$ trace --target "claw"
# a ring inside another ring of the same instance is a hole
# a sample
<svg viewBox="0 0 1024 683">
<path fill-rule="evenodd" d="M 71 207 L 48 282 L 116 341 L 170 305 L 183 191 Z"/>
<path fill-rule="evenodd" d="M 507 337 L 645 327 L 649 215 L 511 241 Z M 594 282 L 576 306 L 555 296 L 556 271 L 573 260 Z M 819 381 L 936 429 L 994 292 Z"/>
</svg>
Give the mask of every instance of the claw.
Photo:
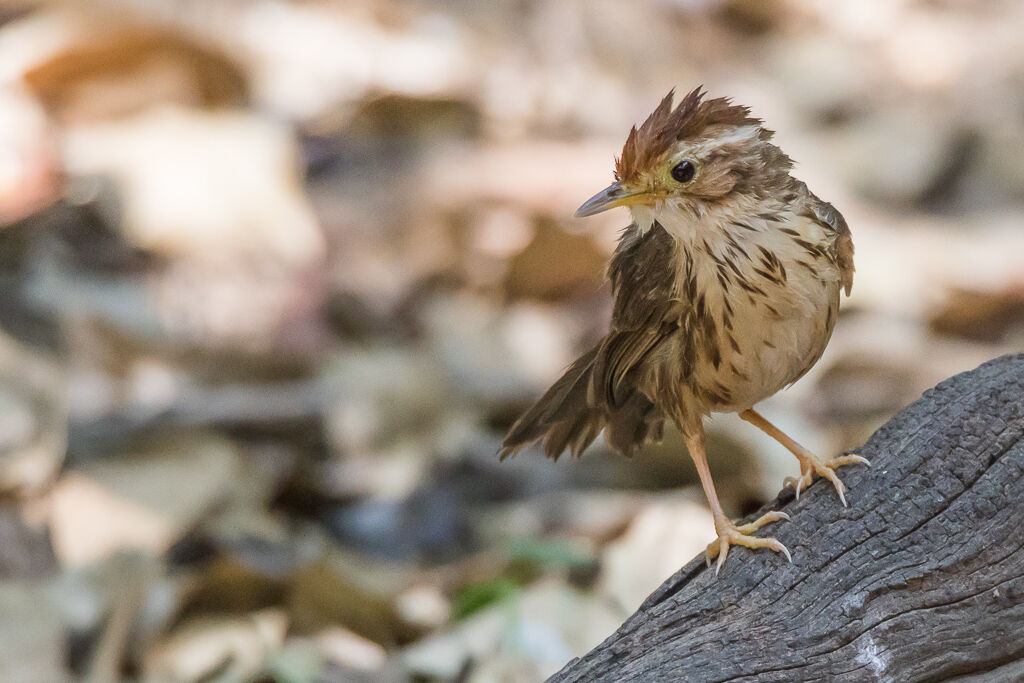
<svg viewBox="0 0 1024 683">
<path fill-rule="evenodd" d="M 802 488 L 810 485 L 815 474 L 830 481 L 836 491 L 843 506 L 848 508 L 848 503 L 845 497 L 845 486 L 835 472 L 835 468 L 850 464 L 863 464 L 870 467 L 870 462 L 861 456 L 853 454 L 840 456 L 827 460 L 823 460 L 807 451 L 796 456 L 800 459 L 801 473 L 800 477 L 787 477 L 784 481 L 784 486 L 794 486 L 795 496 L 798 500 Z"/>
<path fill-rule="evenodd" d="M 762 526 L 778 520 L 789 520 L 789 515 L 780 511 L 771 511 L 763 515 L 753 522 L 738 526 L 727 520 L 716 526 L 718 530 L 718 538 L 707 546 L 706 553 L 706 565 L 710 568 L 712 559 L 718 557 L 715 569 L 716 577 L 723 565 L 732 545 L 741 545 L 752 549 L 761 548 L 767 548 L 784 554 L 789 562 L 793 561 L 787 548 L 775 538 L 762 538 L 751 535 L 755 531 Z"/>
<path fill-rule="evenodd" d="M 829 480 L 835 489 L 844 507 L 848 507 L 845 497 L 845 486 L 836 474 L 832 466 L 825 465 L 820 468 L 815 468 L 818 474 Z"/>
<path fill-rule="evenodd" d="M 724 562 L 729 552 L 730 544 L 727 542 L 721 545 L 721 551 L 718 558 L 715 569 L 715 576 L 717 577 Z"/>
<path fill-rule="evenodd" d="M 792 563 L 792 558 L 790 553 L 786 547 L 774 537 L 763 539 L 770 542 L 764 545 L 776 552 L 782 552 L 787 558 L 788 562 Z"/>
</svg>

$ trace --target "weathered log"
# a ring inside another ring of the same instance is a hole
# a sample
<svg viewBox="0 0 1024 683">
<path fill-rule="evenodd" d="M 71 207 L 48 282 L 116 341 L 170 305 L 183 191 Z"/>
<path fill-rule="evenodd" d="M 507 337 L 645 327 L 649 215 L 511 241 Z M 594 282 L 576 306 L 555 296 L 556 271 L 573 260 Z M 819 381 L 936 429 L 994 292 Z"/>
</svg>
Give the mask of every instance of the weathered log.
<svg viewBox="0 0 1024 683">
<path fill-rule="evenodd" d="M 872 468 L 843 468 L 850 508 L 842 508 L 829 483 L 818 479 L 797 501 L 789 489 L 768 507 L 790 513 L 793 521 L 774 524 L 763 531 L 779 538 L 792 551 L 792 565 L 775 553 L 734 548 L 717 579 L 699 556 L 672 576 L 611 636 L 589 654 L 566 665 L 551 681 L 937 681 L 941 680 L 1024 681 L 1024 358 L 1024 354 L 1000 358 L 944 381 L 879 429 L 858 452 L 872 461 Z"/>
</svg>

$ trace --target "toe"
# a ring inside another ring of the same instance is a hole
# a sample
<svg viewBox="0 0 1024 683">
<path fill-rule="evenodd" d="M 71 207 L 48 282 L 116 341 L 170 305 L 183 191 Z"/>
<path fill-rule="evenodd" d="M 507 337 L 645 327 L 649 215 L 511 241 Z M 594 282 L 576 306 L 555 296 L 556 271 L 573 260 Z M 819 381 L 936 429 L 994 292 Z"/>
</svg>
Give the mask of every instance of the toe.
<svg viewBox="0 0 1024 683">
<path fill-rule="evenodd" d="M 780 511 L 769 511 L 753 522 L 758 528 L 764 525 L 775 521 L 784 520 L 789 521 L 790 517 L 787 513 Z"/>
<path fill-rule="evenodd" d="M 818 472 L 821 476 L 828 479 L 832 484 L 838 494 L 841 501 L 844 507 L 848 506 L 845 496 L 845 486 L 834 471 L 828 467 L 824 467 Z"/>
<path fill-rule="evenodd" d="M 709 543 L 705 550 L 706 565 L 710 567 L 712 562 L 719 554 L 719 538 L 714 541 Z"/>
<path fill-rule="evenodd" d="M 799 477 L 787 477 L 784 481 L 784 487 L 794 486 L 795 498 L 799 500 L 802 489 L 809 483 L 803 474 Z"/>
<path fill-rule="evenodd" d="M 736 527 L 737 531 L 743 534 L 749 534 L 763 526 L 772 522 L 782 520 L 790 520 L 789 514 L 779 511 L 770 511 L 752 522 Z"/>
<path fill-rule="evenodd" d="M 861 456 L 854 454 L 839 456 L 830 461 L 829 466 L 836 467 L 851 464 L 862 464 L 870 467 L 871 465 L 869 460 Z"/>
<path fill-rule="evenodd" d="M 801 491 L 811 484 L 813 475 L 811 471 L 801 472 L 801 476 L 797 480 L 795 490 L 797 499 L 799 499 Z"/>
<path fill-rule="evenodd" d="M 787 548 L 777 539 L 773 537 L 763 538 L 744 535 L 737 535 L 730 539 L 731 543 L 752 549 L 767 548 L 779 553 L 784 554 L 791 563 L 791 556 Z"/>
<path fill-rule="evenodd" d="M 849 507 L 846 502 L 846 484 L 838 477 L 834 471 L 828 470 L 824 477 L 833 483 L 833 485 L 836 489 L 836 493 L 839 494 L 839 499 L 844 508 Z"/>
<path fill-rule="evenodd" d="M 762 538 L 750 534 L 758 525 L 789 518 L 786 513 L 779 511 L 772 511 L 762 516 L 752 523 L 737 527 L 732 523 L 717 525 L 718 538 L 707 546 L 705 552 L 705 558 L 708 568 L 716 557 L 715 575 L 717 576 L 726 560 L 732 545 L 738 545 L 753 549 L 767 548 L 785 555 L 791 563 L 791 556 L 787 548 L 775 538 Z"/>
</svg>

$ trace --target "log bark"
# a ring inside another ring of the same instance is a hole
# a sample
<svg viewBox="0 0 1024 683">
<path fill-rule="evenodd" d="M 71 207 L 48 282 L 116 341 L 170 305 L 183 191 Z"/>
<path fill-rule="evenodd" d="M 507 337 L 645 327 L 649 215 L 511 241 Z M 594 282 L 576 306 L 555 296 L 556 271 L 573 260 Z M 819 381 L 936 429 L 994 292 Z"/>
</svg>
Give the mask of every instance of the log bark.
<svg viewBox="0 0 1024 683">
<path fill-rule="evenodd" d="M 612 635 L 590 653 L 567 664 L 551 681 L 1019 681 L 1024 678 L 1024 361 L 1024 354 L 1003 357 L 944 381 L 879 429 L 858 452 L 874 466 L 842 468 L 850 508 L 843 508 L 828 482 L 818 480 L 796 500 L 789 489 L 767 507 L 787 511 L 793 520 L 774 524 L 763 531 L 779 538 L 792 552 L 792 565 L 775 553 L 734 548 L 717 579 L 699 556 L 672 576 Z"/>
</svg>

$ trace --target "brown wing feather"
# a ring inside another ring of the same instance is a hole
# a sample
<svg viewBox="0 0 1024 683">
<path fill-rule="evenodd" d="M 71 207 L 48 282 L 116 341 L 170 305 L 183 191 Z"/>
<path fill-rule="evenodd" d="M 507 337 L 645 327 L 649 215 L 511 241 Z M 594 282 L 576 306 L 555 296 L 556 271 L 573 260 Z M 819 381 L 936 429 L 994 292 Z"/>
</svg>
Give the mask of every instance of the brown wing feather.
<svg viewBox="0 0 1024 683">
<path fill-rule="evenodd" d="M 500 451 L 500 458 L 504 460 L 528 444 L 540 438 L 545 438 L 545 449 L 548 456 L 556 459 L 570 442 L 576 443 L 582 440 L 567 432 L 567 425 L 573 426 L 580 435 L 593 430 L 587 428 L 588 423 L 599 423 L 599 413 L 588 404 L 587 395 L 593 365 L 598 351 L 596 347 L 575 361 L 535 404 L 515 422 L 504 439 Z M 580 446 L 580 451 L 588 445 L 588 441 Z"/>
<path fill-rule="evenodd" d="M 850 230 L 842 214 L 831 204 L 820 200 L 812 195 L 814 202 L 813 206 L 814 216 L 818 223 L 835 233 L 834 250 L 834 256 L 838 267 L 840 271 L 841 283 L 847 296 L 851 293 L 855 269 L 854 264 L 854 247 Z"/>
<path fill-rule="evenodd" d="M 546 455 L 555 459 L 566 449 L 578 456 L 603 428 L 610 447 L 630 456 L 648 441 L 661 438 L 665 416 L 638 388 L 645 371 L 644 361 L 663 339 L 678 328 L 678 322 L 671 322 L 672 293 L 674 274 L 672 238 L 657 224 L 643 234 L 635 224 L 624 232 L 609 268 L 615 301 L 610 332 L 599 345 L 579 358 L 547 392 L 513 426 L 504 440 L 500 452 L 502 458 L 512 455 L 532 441 L 543 438 Z"/>
<path fill-rule="evenodd" d="M 642 233 L 634 223 L 625 231 L 609 267 L 609 274 L 615 298 L 610 332 L 602 343 L 596 360 L 591 389 L 592 399 L 600 394 L 609 405 L 621 405 L 629 394 L 636 390 L 638 371 L 649 354 L 669 335 L 678 330 L 678 318 L 671 315 L 675 277 L 674 246 L 672 237 L 656 222 L 650 229 Z"/>
</svg>

